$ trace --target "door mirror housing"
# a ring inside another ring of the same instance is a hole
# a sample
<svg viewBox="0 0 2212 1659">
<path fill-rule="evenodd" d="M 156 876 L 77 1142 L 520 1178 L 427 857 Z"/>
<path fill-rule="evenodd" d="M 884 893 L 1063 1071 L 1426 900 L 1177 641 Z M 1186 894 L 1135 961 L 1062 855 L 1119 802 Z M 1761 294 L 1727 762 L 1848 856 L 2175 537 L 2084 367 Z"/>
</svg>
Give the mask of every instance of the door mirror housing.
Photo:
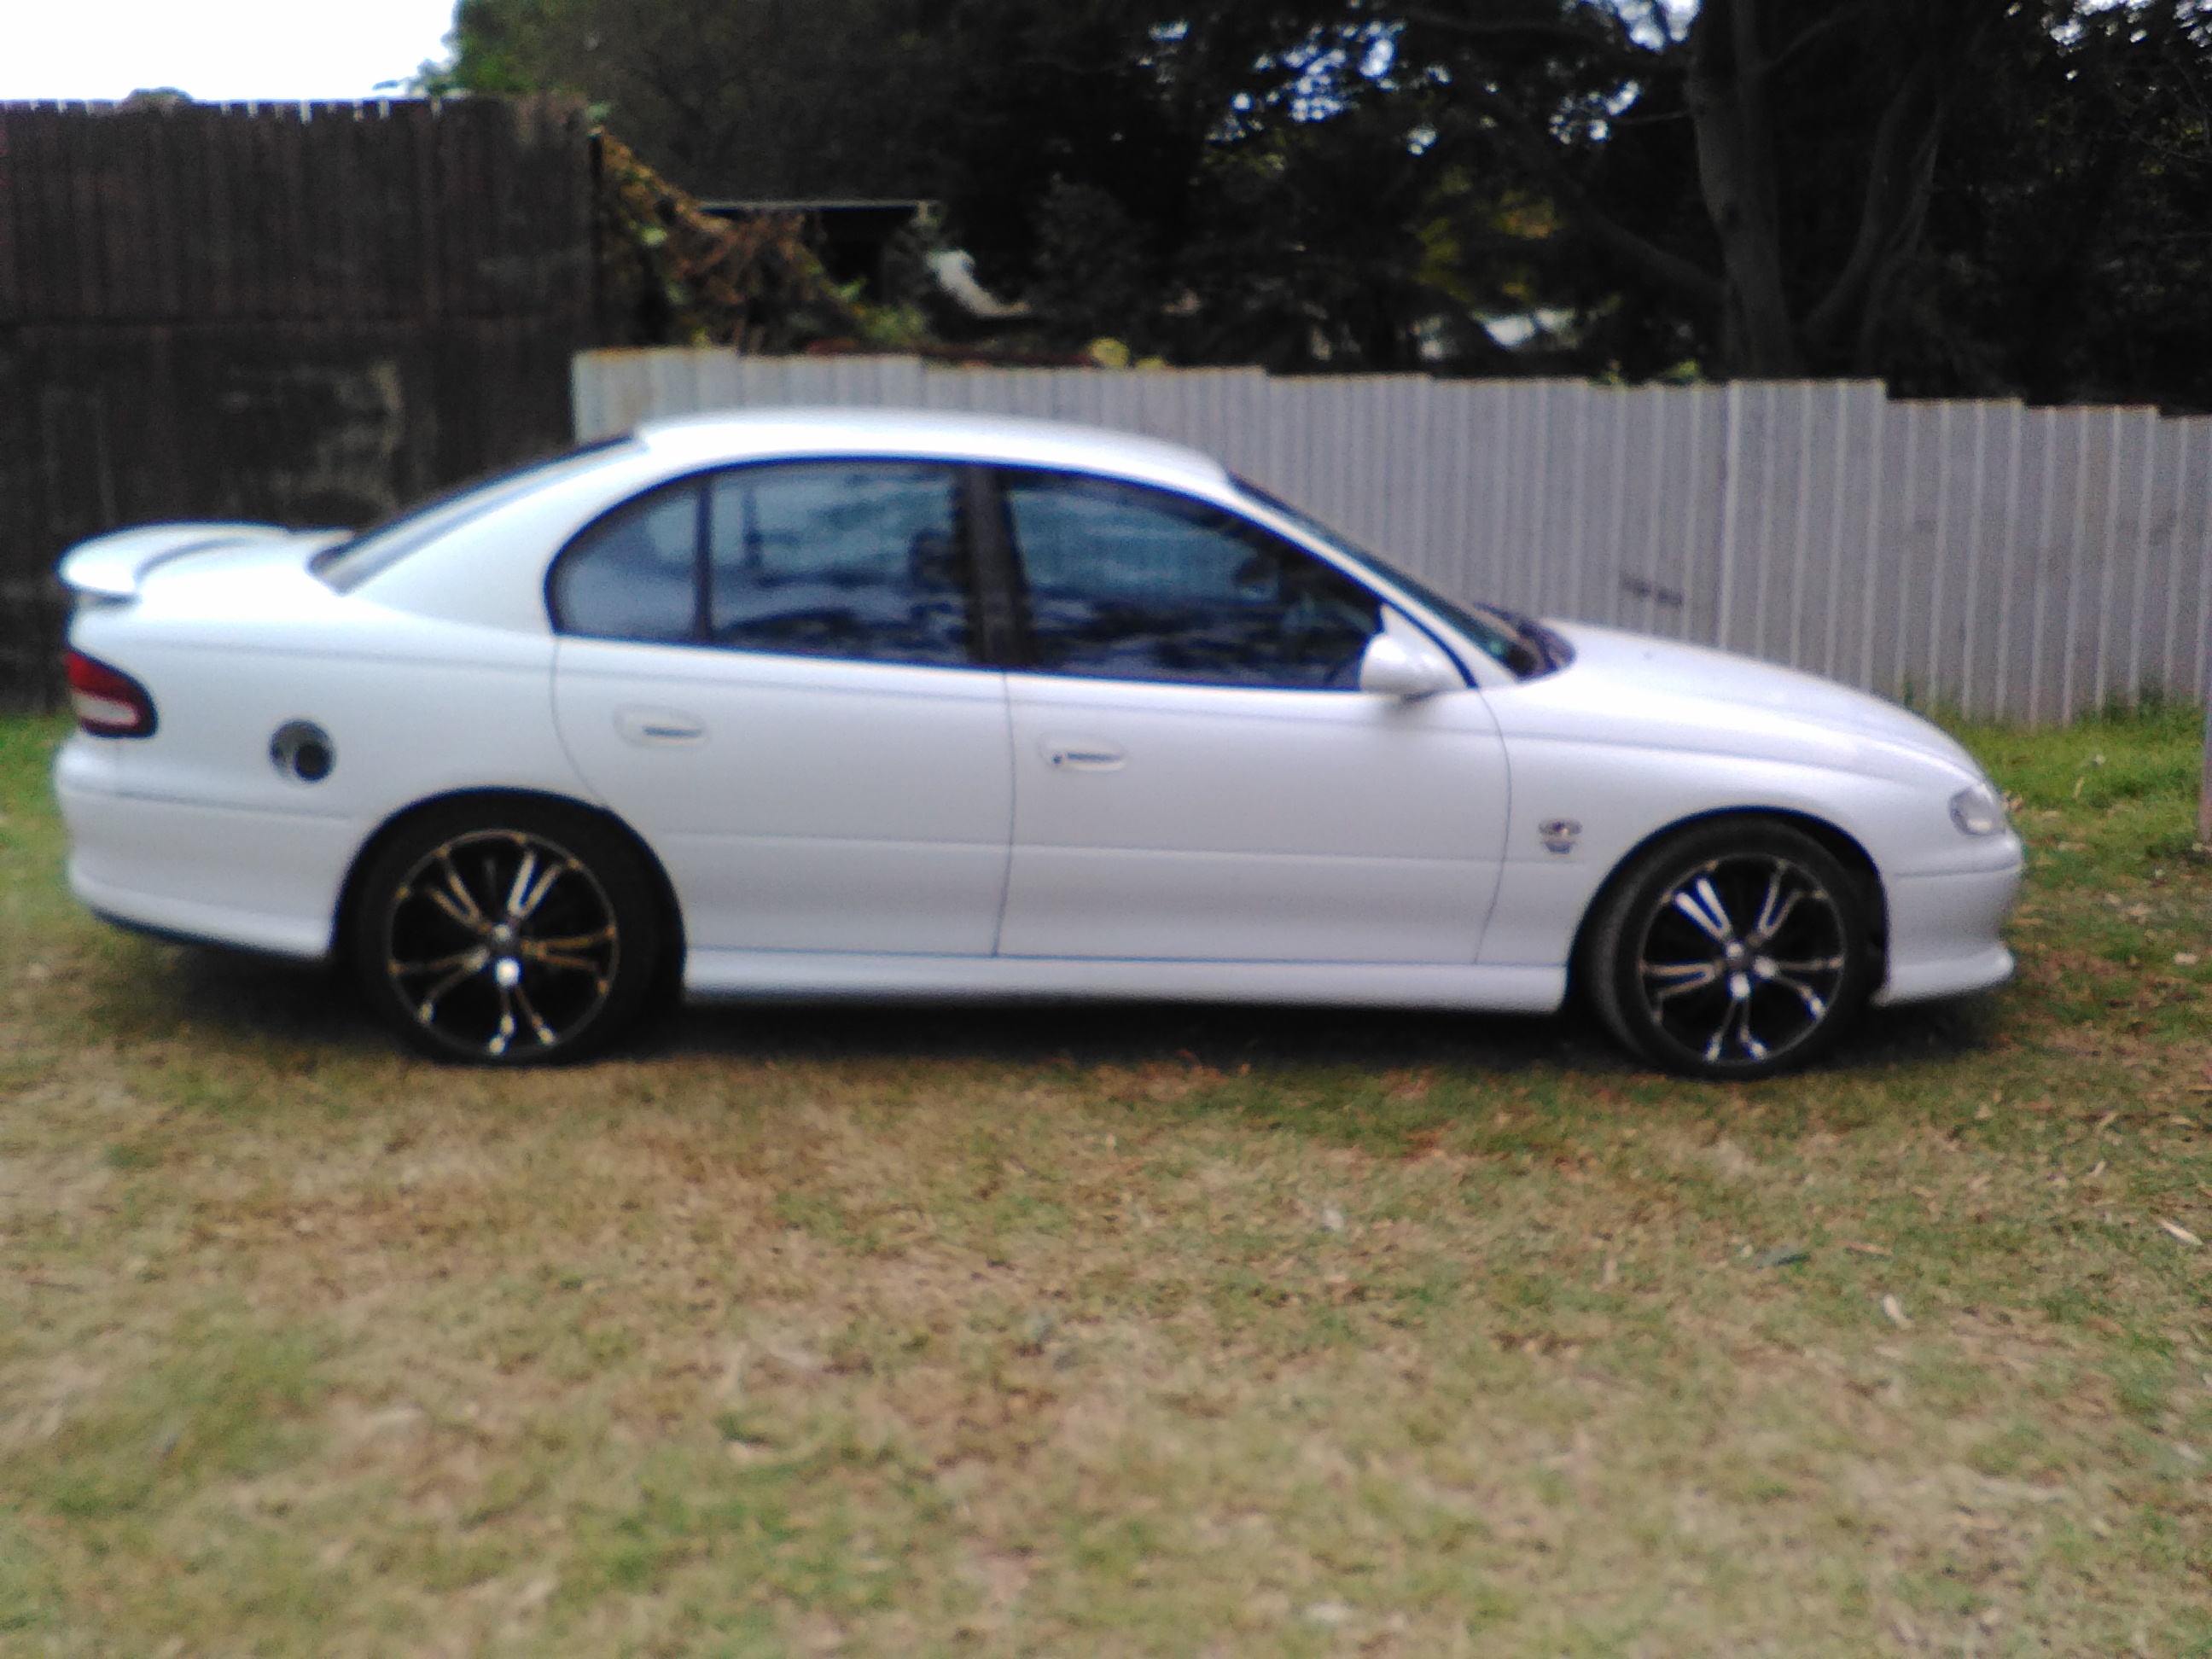
<svg viewBox="0 0 2212 1659">
<path fill-rule="evenodd" d="M 1359 688 L 1364 692 L 1409 700 L 1464 688 L 1467 683 L 1462 671 L 1422 630 L 1395 609 L 1386 606 L 1382 610 L 1383 629 L 1370 638 L 1360 659 Z"/>
</svg>

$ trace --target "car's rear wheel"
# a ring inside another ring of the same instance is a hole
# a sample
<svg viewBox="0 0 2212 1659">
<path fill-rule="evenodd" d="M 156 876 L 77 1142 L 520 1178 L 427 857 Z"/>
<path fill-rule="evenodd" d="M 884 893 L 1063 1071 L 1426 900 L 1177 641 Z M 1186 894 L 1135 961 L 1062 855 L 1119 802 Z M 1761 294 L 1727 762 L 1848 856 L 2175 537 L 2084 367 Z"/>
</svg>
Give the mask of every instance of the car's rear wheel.
<svg viewBox="0 0 2212 1659">
<path fill-rule="evenodd" d="M 1716 1079 L 1750 1080 L 1806 1064 L 1831 1046 L 1858 1017 L 1873 988 L 1879 961 L 1870 901 L 1864 884 L 1814 839 L 1785 824 L 1765 819 L 1723 819 L 1691 828 L 1646 852 L 1609 887 L 1584 940 L 1578 973 L 1603 1021 L 1640 1058 L 1671 1072 Z"/>
<path fill-rule="evenodd" d="M 356 965 L 373 1006 L 404 1040 L 428 1055 L 451 1061 L 508 1067 L 576 1059 L 605 1047 L 634 1021 L 654 983 L 661 941 L 652 889 L 635 854 L 618 834 L 580 811 L 544 801 L 464 802 L 430 810 L 404 823 L 378 854 L 358 887 L 351 927 Z"/>
</svg>

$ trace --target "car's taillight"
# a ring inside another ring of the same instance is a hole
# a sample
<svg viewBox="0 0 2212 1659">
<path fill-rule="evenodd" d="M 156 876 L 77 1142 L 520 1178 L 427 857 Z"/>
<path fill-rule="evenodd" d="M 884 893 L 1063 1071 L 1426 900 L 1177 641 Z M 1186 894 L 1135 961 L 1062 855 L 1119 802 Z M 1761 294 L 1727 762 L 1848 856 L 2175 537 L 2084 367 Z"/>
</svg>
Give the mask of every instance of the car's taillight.
<svg viewBox="0 0 2212 1659">
<path fill-rule="evenodd" d="M 157 726 L 156 713 L 149 694 L 136 679 L 106 664 L 73 649 L 67 653 L 66 669 L 73 707 L 80 726 L 89 734 L 113 738 L 143 738 L 153 735 Z"/>
</svg>

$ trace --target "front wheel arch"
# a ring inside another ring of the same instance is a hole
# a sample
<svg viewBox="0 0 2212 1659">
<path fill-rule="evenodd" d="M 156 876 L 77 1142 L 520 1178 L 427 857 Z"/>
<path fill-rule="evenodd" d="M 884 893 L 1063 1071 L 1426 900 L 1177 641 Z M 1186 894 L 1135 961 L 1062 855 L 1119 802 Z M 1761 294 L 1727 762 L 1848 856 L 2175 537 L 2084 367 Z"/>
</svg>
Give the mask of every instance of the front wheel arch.
<svg viewBox="0 0 2212 1659">
<path fill-rule="evenodd" d="M 549 792 L 516 789 L 457 790 L 416 801 L 391 814 L 357 848 L 337 896 L 329 960 L 346 965 L 353 961 L 353 927 L 361 884 L 386 848 L 412 823 L 427 813 L 465 805 L 495 811 L 501 806 L 543 806 L 586 814 L 625 842 L 644 872 L 655 899 L 661 951 L 649 1007 L 663 1012 L 680 1000 L 685 948 L 682 912 L 672 883 L 658 856 L 626 821 L 604 808 L 574 798 Z"/>
<path fill-rule="evenodd" d="M 1577 929 L 1569 964 L 1570 993 L 1639 1058 L 1686 1074 L 1749 1080 L 1801 1064 L 1831 1046 L 1884 980 L 1887 917 L 1880 873 L 1861 845 L 1832 825 L 1792 812 L 1747 810 L 1694 815 L 1663 827 L 1628 851 L 1595 893 Z M 1748 1056 L 1725 1060 L 1710 1050 L 1697 1057 L 1682 1049 L 1679 1033 L 1667 1030 L 1690 1005 L 1681 1005 L 1671 1020 L 1659 1006 L 1679 992 L 1666 992 L 1650 1005 L 1626 990 L 1620 954 L 1626 927 L 1638 934 L 1654 924 L 1655 887 L 1666 866 L 1683 860 L 1717 856 L 1737 864 L 1778 856 L 1787 862 L 1794 842 L 1801 868 L 1838 895 L 1830 912 L 1843 926 L 1833 964 L 1840 976 L 1834 985 L 1820 988 L 1830 1006 L 1823 1011 L 1808 986 L 1798 985 L 1763 957 L 1737 959 L 1738 950 L 1758 951 L 1759 935 L 1727 934 L 1729 969 L 1717 960 L 1703 971 L 1728 973 L 1739 1004 Z M 1778 1047 L 1771 1059 L 1750 1036 L 1754 1008 L 1773 1009 L 1755 988 L 1771 976 L 1796 990 L 1814 1006 L 1814 1025 Z M 1788 1057 L 1792 1046 L 1802 1046 L 1796 1059 Z"/>
<path fill-rule="evenodd" d="M 1655 847 L 1692 830 L 1727 820 L 1774 822 L 1801 832 L 1820 843 L 1863 884 L 1861 894 L 1875 927 L 1872 942 L 1879 957 L 1886 957 L 1888 929 L 1886 888 L 1875 861 L 1858 841 L 1832 823 L 1811 815 L 1778 808 L 1748 807 L 1727 809 L 1686 817 L 1662 826 L 1625 851 L 1589 897 L 1571 943 L 1568 961 L 1570 997 L 1582 997 L 1581 969 L 1588 934 L 1625 878 Z"/>
</svg>

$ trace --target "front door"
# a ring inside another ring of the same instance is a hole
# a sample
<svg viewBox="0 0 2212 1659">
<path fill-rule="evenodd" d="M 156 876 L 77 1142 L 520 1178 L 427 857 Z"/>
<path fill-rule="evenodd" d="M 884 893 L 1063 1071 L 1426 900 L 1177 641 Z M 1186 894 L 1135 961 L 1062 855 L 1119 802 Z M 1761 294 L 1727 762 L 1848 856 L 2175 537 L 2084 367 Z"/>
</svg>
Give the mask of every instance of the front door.
<svg viewBox="0 0 2212 1659">
<path fill-rule="evenodd" d="M 1503 745 L 1480 694 L 1472 689 L 1409 701 L 1358 690 L 1359 656 L 1383 621 L 1378 599 L 1353 580 L 1276 536 L 1212 504 L 1119 482 L 1041 471 L 1000 473 L 1005 518 L 1028 598 L 1030 670 L 1009 675 L 1015 791 L 1013 851 L 999 951 L 1005 956 L 1197 961 L 1472 963 L 1498 878 L 1509 801 Z"/>
<path fill-rule="evenodd" d="M 556 704 L 562 738 L 589 786 L 653 843 L 675 885 L 693 949 L 989 955 L 1003 899 L 1012 801 L 1005 678 L 978 661 L 959 470 L 939 465 L 859 460 L 737 467 L 664 487 L 615 510 L 579 537 L 556 565 L 550 592 L 559 629 Z"/>
</svg>

